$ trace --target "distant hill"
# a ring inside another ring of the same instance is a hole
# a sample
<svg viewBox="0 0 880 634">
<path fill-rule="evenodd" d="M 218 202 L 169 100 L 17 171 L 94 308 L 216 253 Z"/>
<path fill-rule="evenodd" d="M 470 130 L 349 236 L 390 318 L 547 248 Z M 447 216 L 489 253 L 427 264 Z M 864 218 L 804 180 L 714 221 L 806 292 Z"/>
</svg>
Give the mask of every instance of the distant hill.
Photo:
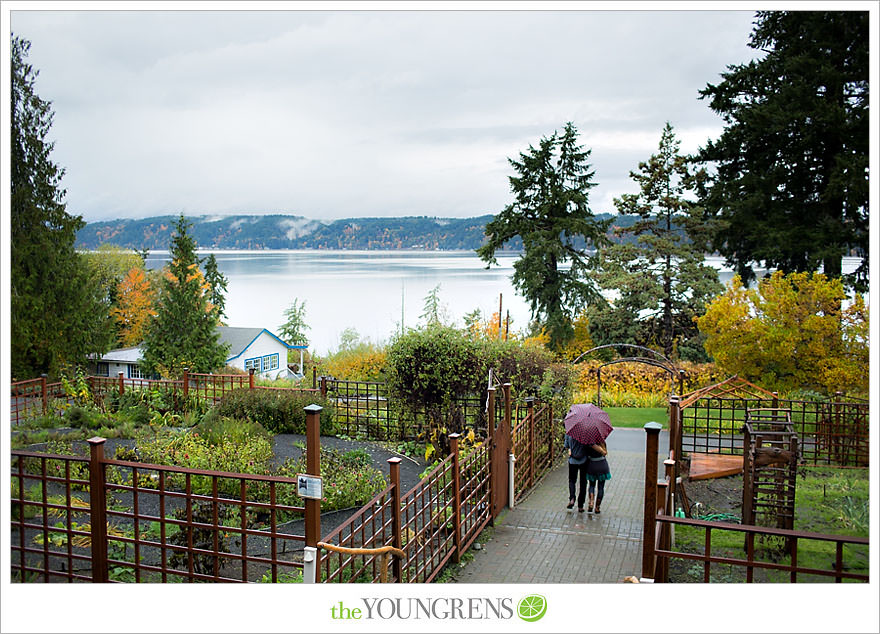
<svg viewBox="0 0 880 634">
<path fill-rule="evenodd" d="M 353 218 L 322 222 L 299 216 L 275 215 L 186 216 L 192 224 L 192 235 L 201 249 L 316 249 L 339 250 L 387 250 L 410 249 L 439 250 L 475 250 L 485 242 L 485 226 L 494 217 L 490 215 L 466 218 L 408 217 L 384 218 Z M 131 249 L 168 250 L 176 216 L 170 215 L 141 219 L 125 219 L 87 223 L 77 234 L 76 248 L 90 250 L 107 243 Z M 505 245 L 505 250 L 517 251 L 523 248 L 518 238 Z M 631 219 L 620 216 L 614 223 L 619 226 L 631 224 Z M 599 214 L 599 218 L 610 218 L 610 214 Z"/>
</svg>

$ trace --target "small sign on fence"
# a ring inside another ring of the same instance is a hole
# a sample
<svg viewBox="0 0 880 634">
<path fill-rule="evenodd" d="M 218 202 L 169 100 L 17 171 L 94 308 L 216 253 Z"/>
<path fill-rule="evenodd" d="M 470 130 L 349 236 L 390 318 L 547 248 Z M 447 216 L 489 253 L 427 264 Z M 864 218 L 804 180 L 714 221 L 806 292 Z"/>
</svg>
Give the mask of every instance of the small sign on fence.
<svg viewBox="0 0 880 634">
<path fill-rule="evenodd" d="M 297 492 L 299 496 L 305 499 L 316 499 L 320 500 L 322 497 L 322 477 L 313 475 L 303 474 L 297 474 Z"/>
</svg>

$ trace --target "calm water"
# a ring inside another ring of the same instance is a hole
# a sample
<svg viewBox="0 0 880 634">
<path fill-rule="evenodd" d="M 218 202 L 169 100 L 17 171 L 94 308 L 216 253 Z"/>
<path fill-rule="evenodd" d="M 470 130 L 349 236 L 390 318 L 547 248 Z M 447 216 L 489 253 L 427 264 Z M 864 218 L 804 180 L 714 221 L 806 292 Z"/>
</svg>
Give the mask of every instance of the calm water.
<svg viewBox="0 0 880 634">
<path fill-rule="evenodd" d="M 465 313 L 480 309 L 486 316 L 498 311 L 500 294 L 505 314 L 510 311 L 511 329 L 525 328 L 529 319 L 528 306 L 514 292 L 509 280 L 516 256 L 498 257 L 499 265 L 490 270 L 471 252 L 277 251 L 213 251 L 220 269 L 228 278 L 226 309 L 229 326 L 264 327 L 277 334 L 280 325 L 286 321 L 283 314 L 295 298 L 305 302 L 310 349 L 322 354 L 338 347 L 340 335 L 346 328 L 354 328 L 362 338 L 378 343 L 386 341 L 403 325 L 414 326 L 420 321 L 426 295 L 439 284 L 439 298 L 448 318 L 461 326 Z M 167 252 L 156 251 L 150 254 L 147 264 L 153 269 L 167 262 Z"/>
<path fill-rule="evenodd" d="M 418 325 L 426 295 L 439 284 L 439 296 L 447 320 L 462 326 L 464 314 L 480 309 L 485 318 L 498 310 L 500 294 L 505 315 L 510 312 L 512 331 L 526 328 L 530 318 L 528 304 L 514 292 L 510 280 L 517 255 L 498 256 L 498 265 L 489 270 L 473 252 L 329 251 L 262 251 L 201 251 L 202 256 L 214 252 L 220 270 L 228 277 L 226 309 L 228 326 L 265 328 L 277 334 L 285 319 L 283 313 L 295 298 L 305 302 L 310 350 L 322 354 L 337 349 L 342 331 L 354 328 L 362 338 L 378 343 L 385 342 L 400 329 L 401 321 L 406 327 Z M 146 263 L 151 268 L 161 267 L 167 260 L 168 252 L 154 251 Z M 733 275 L 718 258 L 707 258 L 719 270 L 722 283 L 726 283 Z"/>
</svg>

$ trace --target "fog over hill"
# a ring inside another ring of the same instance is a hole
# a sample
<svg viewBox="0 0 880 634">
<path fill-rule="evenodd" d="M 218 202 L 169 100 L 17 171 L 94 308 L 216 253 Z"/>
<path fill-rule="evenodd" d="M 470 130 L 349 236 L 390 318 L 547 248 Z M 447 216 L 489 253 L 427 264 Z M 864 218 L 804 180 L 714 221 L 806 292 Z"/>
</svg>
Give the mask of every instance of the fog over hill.
<svg viewBox="0 0 880 634">
<path fill-rule="evenodd" d="M 237 249 L 246 250 L 271 249 L 382 250 L 418 249 L 431 250 L 475 250 L 485 242 L 485 226 L 494 216 L 489 215 L 467 218 L 447 218 L 416 216 L 389 218 L 349 218 L 325 222 L 294 215 L 275 214 L 271 215 L 186 216 L 192 224 L 192 235 L 201 249 Z M 141 219 L 123 219 L 88 223 L 77 235 L 76 248 L 90 250 L 106 243 L 131 249 L 168 250 L 176 216 L 168 215 Z M 523 248 L 518 238 L 505 245 L 507 250 L 515 251 Z M 617 216 L 615 223 L 619 226 L 631 224 L 632 218 Z M 609 218 L 610 214 L 599 214 L 598 218 Z"/>
</svg>

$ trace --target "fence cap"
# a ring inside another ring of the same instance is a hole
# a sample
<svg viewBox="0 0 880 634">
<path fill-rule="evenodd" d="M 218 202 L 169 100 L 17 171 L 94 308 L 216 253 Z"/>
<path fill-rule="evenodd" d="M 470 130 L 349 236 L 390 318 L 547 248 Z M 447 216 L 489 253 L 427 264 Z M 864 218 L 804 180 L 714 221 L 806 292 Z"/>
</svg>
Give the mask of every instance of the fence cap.
<svg viewBox="0 0 880 634">
<path fill-rule="evenodd" d="M 658 431 L 662 430 L 662 424 L 655 422 L 649 422 L 644 424 L 644 429 L 647 431 Z"/>
<path fill-rule="evenodd" d="M 323 407 L 319 405 L 315 404 L 310 404 L 312 405 L 305 406 L 304 409 L 307 413 L 318 413 L 322 411 Z"/>
</svg>

